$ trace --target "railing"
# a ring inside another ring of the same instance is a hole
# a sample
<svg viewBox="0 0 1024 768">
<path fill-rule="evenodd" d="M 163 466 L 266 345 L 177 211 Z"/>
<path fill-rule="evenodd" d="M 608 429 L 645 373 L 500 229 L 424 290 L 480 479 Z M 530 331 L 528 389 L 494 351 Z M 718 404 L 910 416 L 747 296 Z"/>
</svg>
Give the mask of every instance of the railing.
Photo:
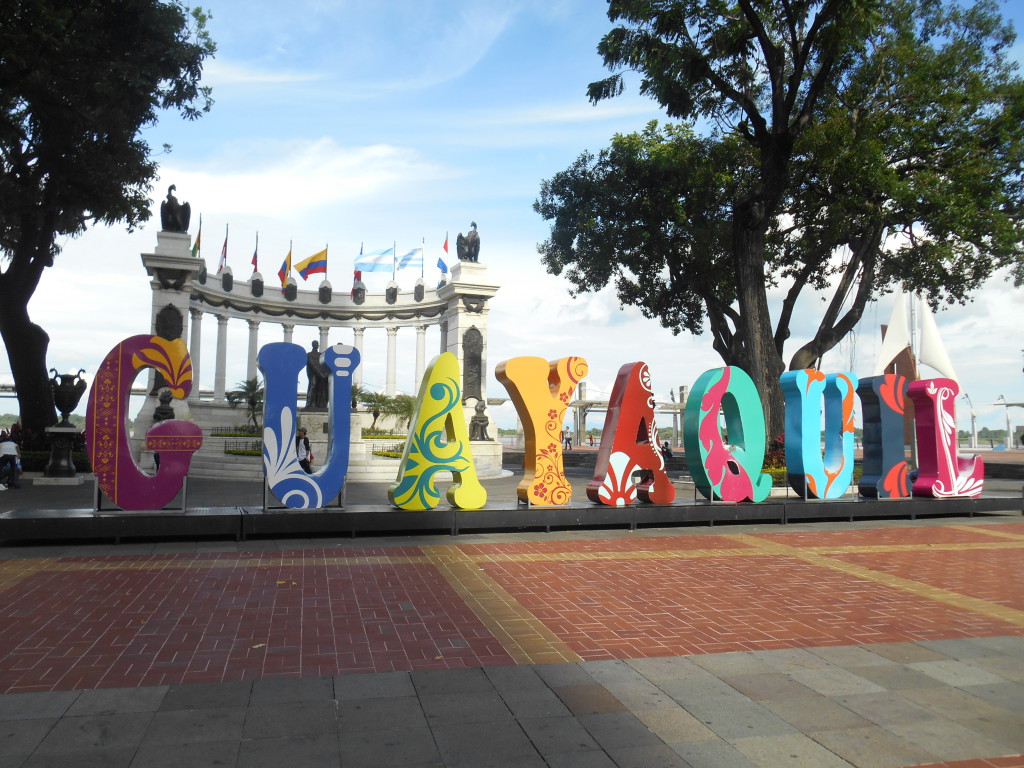
<svg viewBox="0 0 1024 768">
<path fill-rule="evenodd" d="M 259 438 L 252 440 L 225 440 L 223 450 L 225 454 L 251 453 L 249 452 L 262 453 L 263 443 Z"/>
<path fill-rule="evenodd" d="M 404 450 L 405 441 L 395 442 L 378 442 L 374 441 L 369 444 L 370 449 L 369 453 L 377 460 L 392 460 L 391 456 L 380 456 L 379 453 L 384 452 L 392 452 L 401 455 Z"/>
</svg>

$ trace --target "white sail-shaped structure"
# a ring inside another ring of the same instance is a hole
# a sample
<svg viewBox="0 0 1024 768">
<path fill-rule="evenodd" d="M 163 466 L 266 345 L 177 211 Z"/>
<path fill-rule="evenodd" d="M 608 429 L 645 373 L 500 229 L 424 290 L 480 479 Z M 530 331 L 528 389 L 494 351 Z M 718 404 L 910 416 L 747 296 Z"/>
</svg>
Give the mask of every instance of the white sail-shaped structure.
<svg viewBox="0 0 1024 768">
<path fill-rule="evenodd" d="M 917 295 L 910 299 L 915 302 L 916 316 L 919 320 L 919 342 L 917 350 L 911 350 L 918 364 L 925 364 L 939 372 L 942 376 L 954 380 L 959 386 L 959 380 L 940 336 L 934 316 L 927 304 Z M 897 296 L 889 323 L 876 364 L 874 375 L 882 375 L 884 371 L 903 350 L 910 346 L 912 337 L 907 308 L 908 304 L 906 294 L 901 293 Z"/>
</svg>

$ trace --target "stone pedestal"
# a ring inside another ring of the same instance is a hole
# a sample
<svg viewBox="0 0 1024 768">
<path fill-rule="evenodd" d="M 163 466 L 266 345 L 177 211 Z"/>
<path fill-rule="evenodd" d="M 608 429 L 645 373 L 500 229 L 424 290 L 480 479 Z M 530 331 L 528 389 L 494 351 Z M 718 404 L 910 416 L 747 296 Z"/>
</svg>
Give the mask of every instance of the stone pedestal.
<svg viewBox="0 0 1024 768">
<path fill-rule="evenodd" d="M 76 470 L 72 457 L 72 451 L 76 437 L 82 432 L 79 428 L 72 426 L 61 426 L 46 427 L 46 432 L 49 437 L 51 448 L 50 458 L 45 468 L 43 477 L 35 479 L 34 484 L 69 485 L 80 485 L 84 482 L 84 478 L 77 475 Z"/>
</svg>

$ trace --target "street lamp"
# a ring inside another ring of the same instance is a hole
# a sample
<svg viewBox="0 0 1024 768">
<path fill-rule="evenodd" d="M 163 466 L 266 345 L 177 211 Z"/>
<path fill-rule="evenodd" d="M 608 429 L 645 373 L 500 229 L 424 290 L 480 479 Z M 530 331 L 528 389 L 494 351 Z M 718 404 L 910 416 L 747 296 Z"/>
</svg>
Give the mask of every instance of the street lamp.
<svg viewBox="0 0 1024 768">
<path fill-rule="evenodd" d="M 961 396 L 967 401 L 970 408 L 971 418 L 971 439 L 970 448 L 973 450 L 977 450 L 977 440 L 976 417 L 977 415 L 974 409 L 972 401 L 966 393 Z"/>
<path fill-rule="evenodd" d="M 1009 412 L 1009 405 L 1002 394 L 1000 395 L 997 401 L 1001 401 L 1004 406 L 1006 419 L 1006 448 L 1009 450 L 1013 448 L 1011 424 L 1010 425 Z"/>
</svg>

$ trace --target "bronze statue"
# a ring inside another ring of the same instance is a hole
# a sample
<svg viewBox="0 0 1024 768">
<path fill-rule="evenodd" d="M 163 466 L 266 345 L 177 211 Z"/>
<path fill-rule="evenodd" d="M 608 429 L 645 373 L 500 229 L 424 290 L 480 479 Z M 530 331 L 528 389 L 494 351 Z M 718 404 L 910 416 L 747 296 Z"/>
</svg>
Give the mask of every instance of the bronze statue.
<svg viewBox="0 0 1024 768">
<path fill-rule="evenodd" d="M 327 409 L 329 397 L 330 370 L 321 360 L 318 341 L 312 341 L 311 350 L 307 355 L 307 364 L 306 369 L 308 380 L 306 403 L 303 410 L 308 411 L 322 411 Z"/>
<path fill-rule="evenodd" d="M 490 421 L 484 413 L 487 404 L 482 400 L 478 400 L 475 406 L 475 414 L 470 418 L 469 433 L 470 441 L 490 440 L 486 430 Z"/>
<path fill-rule="evenodd" d="M 457 237 L 456 246 L 458 257 L 460 261 L 478 262 L 480 247 L 480 239 L 477 230 L 477 225 L 475 221 L 470 223 L 472 228 L 468 234 L 464 235 L 460 232 Z"/>
<path fill-rule="evenodd" d="M 176 189 L 176 185 L 169 185 L 167 199 L 161 203 L 161 222 L 162 230 L 172 232 L 187 233 L 190 220 L 191 211 L 189 202 L 179 203 L 173 193 Z"/>
</svg>

